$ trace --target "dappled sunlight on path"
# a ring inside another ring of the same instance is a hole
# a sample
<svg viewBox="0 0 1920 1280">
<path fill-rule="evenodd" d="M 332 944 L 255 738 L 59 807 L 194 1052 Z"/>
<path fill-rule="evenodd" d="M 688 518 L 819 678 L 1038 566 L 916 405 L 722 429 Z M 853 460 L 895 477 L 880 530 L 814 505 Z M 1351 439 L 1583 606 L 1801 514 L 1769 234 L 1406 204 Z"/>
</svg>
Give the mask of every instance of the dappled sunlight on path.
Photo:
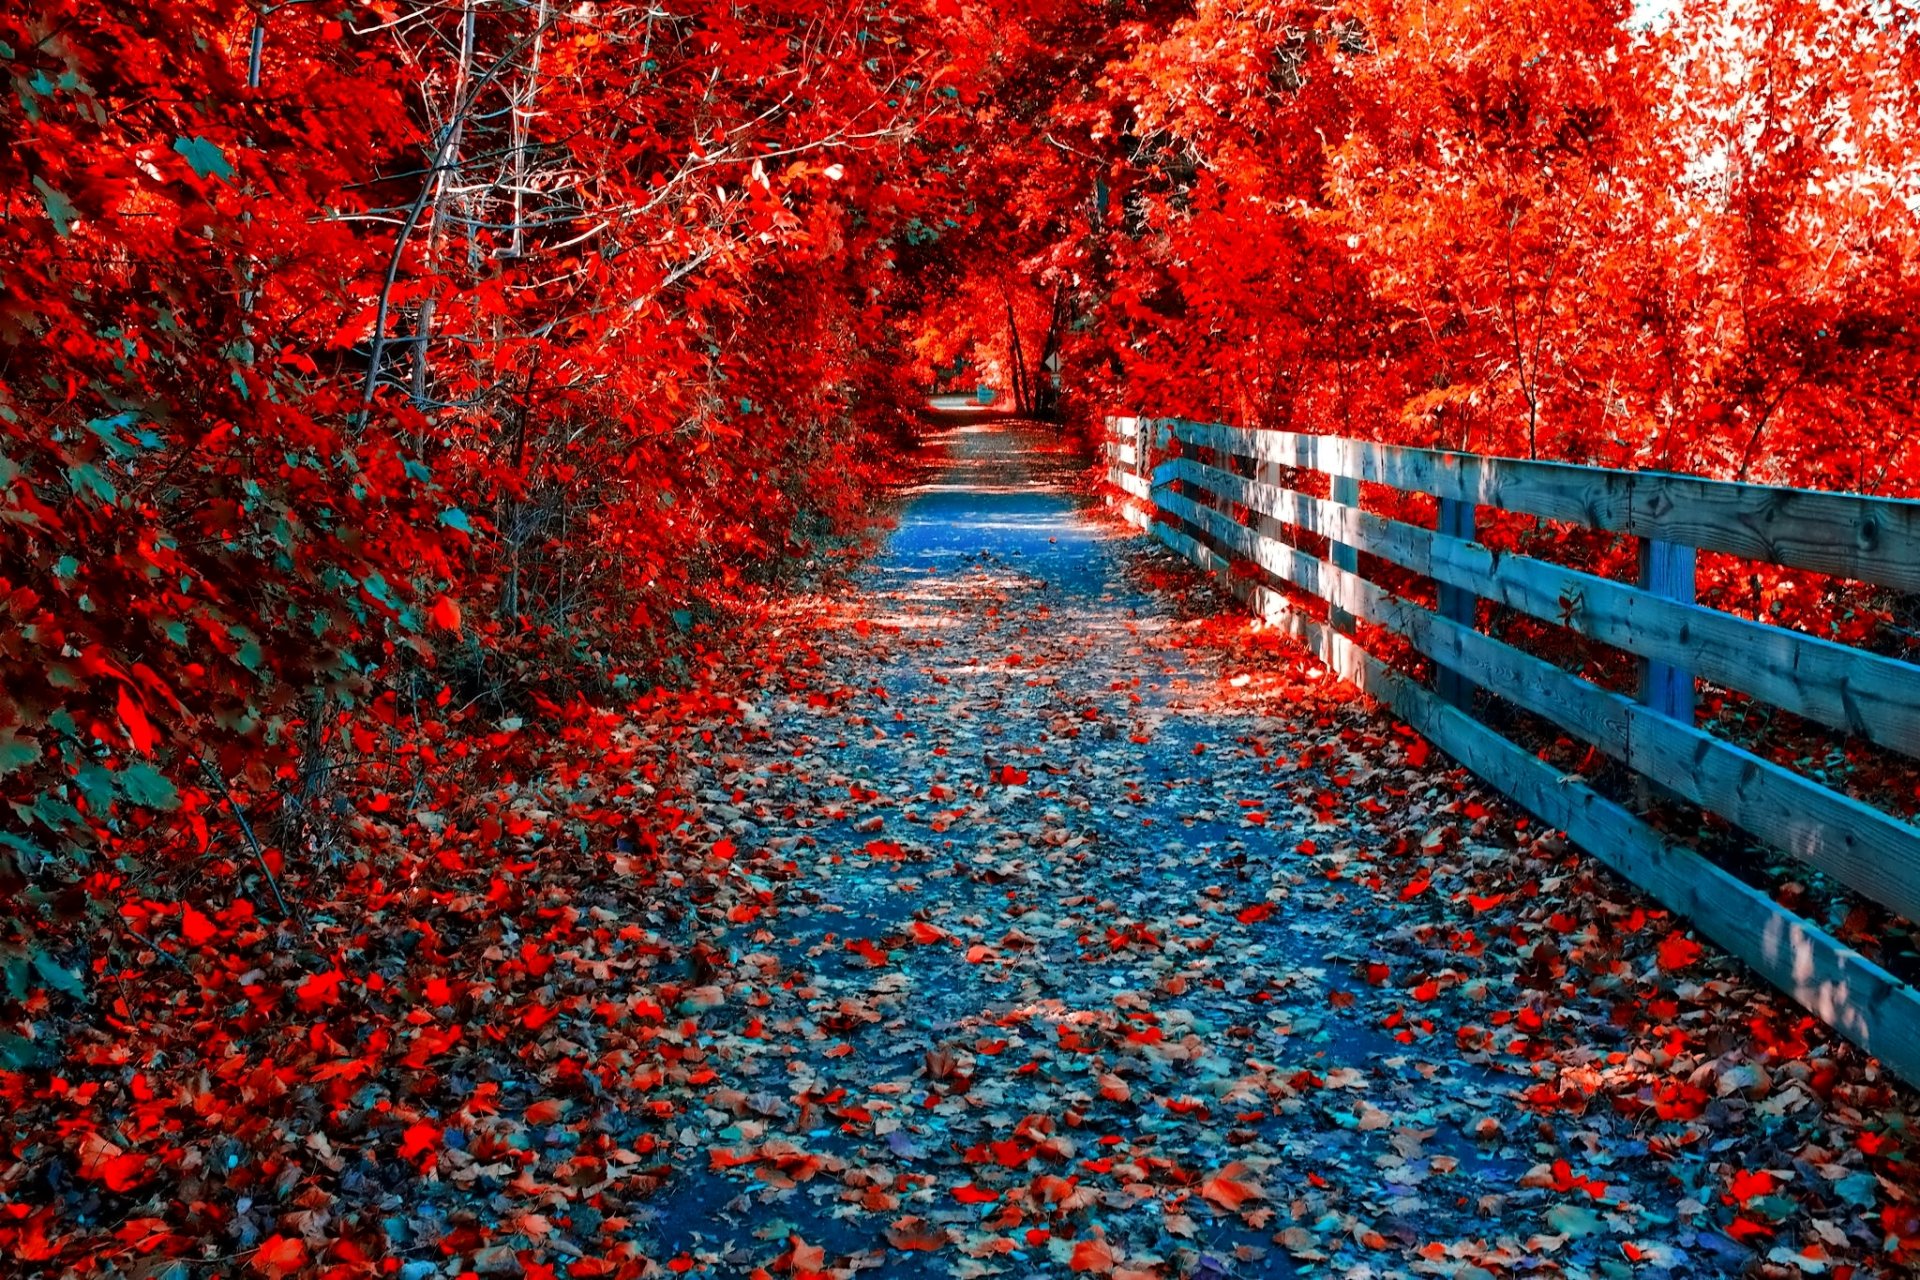
<svg viewBox="0 0 1920 1280">
<path fill-rule="evenodd" d="M 749 717 L 765 730 L 718 758 L 709 796 L 739 815 L 731 839 L 774 850 L 773 906 L 718 938 L 736 976 L 702 1026 L 719 1081 L 678 1135 L 688 1164 L 649 1206 L 667 1253 L 716 1273 L 1063 1274 L 1186 1276 L 1488 1274 L 1525 1270 L 1703 1276 L 1736 1273 L 1751 1253 L 1724 1229 L 1728 1172 L 1787 1167 L 1812 1136 L 1794 1117 L 1819 1107 L 1800 1081 L 1747 1060 L 1713 1020 L 1779 1017 L 1723 963 L 1673 951 L 1673 924 L 1481 792 L 1312 666 L 1151 581 L 1192 582 L 1079 507 L 1062 483 L 1074 460 L 1025 428 L 968 423 L 941 433 L 951 462 L 911 494 L 895 532 L 780 695 Z M 1860 1172 L 1831 1151 L 1834 1181 Z"/>
</svg>

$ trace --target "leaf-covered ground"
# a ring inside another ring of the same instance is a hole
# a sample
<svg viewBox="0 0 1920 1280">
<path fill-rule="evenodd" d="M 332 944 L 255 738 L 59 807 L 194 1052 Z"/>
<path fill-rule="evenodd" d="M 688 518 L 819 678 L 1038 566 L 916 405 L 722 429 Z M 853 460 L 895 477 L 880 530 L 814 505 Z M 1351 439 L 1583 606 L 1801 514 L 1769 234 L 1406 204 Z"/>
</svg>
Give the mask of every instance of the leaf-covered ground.
<svg viewBox="0 0 1920 1280">
<path fill-rule="evenodd" d="M 1917 1242 L 1907 1124 L 1912 1098 L 1622 883 L 1522 817 L 1283 647 L 1264 645 L 1178 568 L 1076 509 L 1039 443 L 1008 427 L 954 431 L 952 463 L 909 506 L 889 547 L 823 633 L 819 657 L 756 711 L 757 734 L 713 772 L 710 815 L 741 848 L 772 849 L 773 904 L 714 940 L 737 964 L 699 999 L 714 1085 L 674 1135 L 683 1169 L 651 1207 L 674 1265 L 717 1272 L 1191 1275 L 1712 1275 L 1900 1270 Z"/>
<path fill-rule="evenodd" d="M 445 733 L 415 806 L 365 816 L 358 859 L 288 871 L 291 919 L 217 863 L 184 901 L 148 901 L 137 882 L 111 884 L 143 963 L 122 969 L 67 957 L 91 978 L 87 1001 L 54 994 L 6 1034 L 0 1255 L 33 1274 L 516 1276 L 1226 1276 L 1904 1274 L 1917 1256 L 1912 1096 L 1650 904 L 1243 621 L 1178 565 L 1075 503 L 1069 456 L 1007 425 L 948 431 L 949 462 L 915 493 L 887 547 L 846 590 L 803 602 L 757 637 L 753 669 L 710 662 L 692 695 L 648 701 L 623 718 L 580 711 L 550 740 L 507 727 Z"/>
</svg>

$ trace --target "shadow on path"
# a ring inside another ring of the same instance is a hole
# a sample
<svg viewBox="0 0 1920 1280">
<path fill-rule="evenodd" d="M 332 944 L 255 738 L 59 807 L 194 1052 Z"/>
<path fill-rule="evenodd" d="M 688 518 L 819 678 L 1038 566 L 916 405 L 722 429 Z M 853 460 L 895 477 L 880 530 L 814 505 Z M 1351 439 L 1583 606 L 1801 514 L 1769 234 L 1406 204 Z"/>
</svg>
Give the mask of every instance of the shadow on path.
<svg viewBox="0 0 1920 1280">
<path fill-rule="evenodd" d="M 1141 544 L 1087 517 L 1061 483 L 1076 461 L 1022 426 L 962 419 L 941 433 L 949 462 L 916 491 L 820 647 L 825 659 L 774 702 L 713 793 L 744 813 L 739 836 L 789 860 L 774 914 L 745 922 L 721 942 L 757 981 L 727 997 L 741 1012 L 710 1048 L 728 1077 L 680 1135 L 685 1167 L 651 1204 L 663 1253 L 715 1274 L 865 1270 L 881 1274 L 1191 1276 L 1493 1274 L 1497 1271 L 1623 1272 L 1621 1241 L 1633 1241 L 1637 1275 L 1729 1274 L 1748 1256 L 1724 1237 L 1688 1226 L 1673 1207 L 1690 1186 L 1618 1116 L 1534 1113 L 1516 1097 L 1535 1080 L 1527 1060 L 1459 1052 L 1448 1028 L 1524 999 L 1436 928 L 1427 906 L 1367 888 L 1392 833 L 1357 824 L 1330 797 L 1407 778 L 1382 772 L 1382 727 L 1297 675 L 1260 700 L 1239 696 L 1248 682 L 1138 581 Z M 1457 788 L 1437 787 L 1401 815 L 1459 824 Z M 1399 990 L 1408 956 L 1447 978 L 1437 997 Z M 1390 946 L 1394 986 L 1368 966 Z M 1488 842 L 1482 860 L 1516 856 Z"/>
</svg>

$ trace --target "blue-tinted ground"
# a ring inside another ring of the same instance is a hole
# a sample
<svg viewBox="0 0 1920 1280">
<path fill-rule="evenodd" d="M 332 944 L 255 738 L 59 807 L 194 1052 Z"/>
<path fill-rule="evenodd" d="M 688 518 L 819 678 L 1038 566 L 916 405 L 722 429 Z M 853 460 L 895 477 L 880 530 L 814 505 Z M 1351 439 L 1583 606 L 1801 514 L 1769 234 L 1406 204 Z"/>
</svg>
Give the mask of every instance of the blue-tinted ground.
<svg viewBox="0 0 1920 1280">
<path fill-rule="evenodd" d="M 1731 1209 L 1717 1197 L 1727 1169 L 1777 1161 L 1764 1090 L 1700 1088 L 1700 1107 L 1663 1116 L 1639 1104 L 1672 1062 L 1649 1057 L 1647 1033 L 1608 1011 L 1651 993 L 1661 977 L 1634 961 L 1556 972 L 1539 939 L 1578 957 L 1584 920 L 1562 919 L 1569 857 L 1342 695 L 1297 658 L 1260 664 L 1179 612 L 1142 543 L 1089 516 L 1060 481 L 1068 460 L 1020 427 L 960 419 L 943 434 L 949 462 L 910 498 L 893 536 L 842 603 L 822 658 L 749 718 L 758 731 L 711 760 L 706 820 L 789 867 L 769 911 L 717 939 L 739 981 L 700 1025 L 713 1091 L 676 1123 L 675 1176 L 641 1206 L 656 1257 L 709 1274 L 789 1273 L 1202 1275 L 1737 1275 L 1755 1256 L 1720 1230 Z"/>
</svg>

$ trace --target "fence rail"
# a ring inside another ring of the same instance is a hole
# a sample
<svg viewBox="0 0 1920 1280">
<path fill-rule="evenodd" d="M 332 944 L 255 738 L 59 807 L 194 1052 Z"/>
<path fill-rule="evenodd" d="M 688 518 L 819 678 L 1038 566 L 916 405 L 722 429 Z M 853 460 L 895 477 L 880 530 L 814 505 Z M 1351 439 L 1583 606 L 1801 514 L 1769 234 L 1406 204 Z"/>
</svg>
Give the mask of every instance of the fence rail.
<svg viewBox="0 0 1920 1280">
<path fill-rule="evenodd" d="M 1463 454 L 1165 419 L 1109 418 L 1102 456 L 1120 514 L 1194 563 L 1478 775 L 1626 876 L 1907 1079 L 1920 1084 L 1920 993 L 1875 962 L 1504 734 L 1476 714 L 1478 689 L 1553 723 L 1672 796 L 1701 807 L 1899 915 L 1920 920 L 1920 827 L 1698 728 L 1694 710 L 1700 678 L 1911 758 L 1920 758 L 1920 666 L 1695 603 L 1696 549 L 1920 593 L 1920 502 Z M 1477 512 L 1485 506 L 1639 538 L 1639 581 L 1629 584 L 1516 553 L 1500 553 L 1475 540 Z M 1486 599 L 1640 658 L 1637 697 L 1611 690 L 1477 629 L 1478 601 Z M 1440 500 L 1433 530 L 1361 509 L 1361 481 Z M 1384 662 L 1355 639 L 1358 621 L 1393 632 L 1434 664 L 1431 688 Z M 1360 573 L 1361 552 L 1434 582 L 1436 607 L 1429 609 Z M 1299 607 L 1281 584 L 1326 601 L 1326 622 Z M 1325 558 L 1295 544 L 1291 530 L 1326 539 Z M 1298 487 L 1309 471 L 1327 477 L 1323 499 Z"/>
</svg>

